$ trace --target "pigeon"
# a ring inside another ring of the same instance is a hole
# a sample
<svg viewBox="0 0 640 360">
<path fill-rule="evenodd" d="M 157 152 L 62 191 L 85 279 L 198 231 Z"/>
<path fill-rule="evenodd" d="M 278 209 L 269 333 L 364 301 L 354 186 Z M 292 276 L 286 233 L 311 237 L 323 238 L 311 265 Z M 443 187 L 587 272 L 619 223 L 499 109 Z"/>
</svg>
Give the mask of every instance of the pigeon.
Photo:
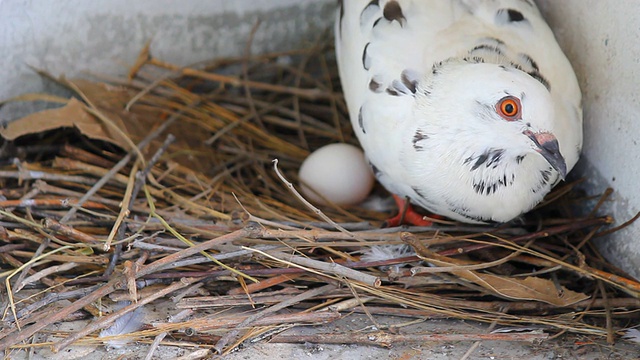
<svg viewBox="0 0 640 360">
<path fill-rule="evenodd" d="M 343 92 L 355 134 L 378 181 L 391 193 L 431 212 L 460 222 L 480 224 L 508 222 L 533 208 L 577 163 L 582 146 L 582 116 L 581 93 L 575 73 L 533 0 L 341 0 L 336 16 L 335 31 L 336 55 Z"/>
</svg>

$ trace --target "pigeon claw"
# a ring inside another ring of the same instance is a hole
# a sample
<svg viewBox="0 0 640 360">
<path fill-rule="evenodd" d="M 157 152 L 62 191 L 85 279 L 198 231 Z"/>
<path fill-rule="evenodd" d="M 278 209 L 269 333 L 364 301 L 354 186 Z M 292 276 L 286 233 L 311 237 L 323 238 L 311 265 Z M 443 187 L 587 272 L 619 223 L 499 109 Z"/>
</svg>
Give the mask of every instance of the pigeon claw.
<svg viewBox="0 0 640 360">
<path fill-rule="evenodd" d="M 409 201 L 394 194 L 393 197 L 396 203 L 399 210 L 397 215 L 393 217 L 388 219 L 383 223 L 383 227 L 395 227 L 400 226 L 404 224 L 408 225 L 421 226 L 431 226 L 433 223 L 430 221 L 425 219 L 424 216 L 415 211 L 413 207 L 409 202 Z"/>
</svg>

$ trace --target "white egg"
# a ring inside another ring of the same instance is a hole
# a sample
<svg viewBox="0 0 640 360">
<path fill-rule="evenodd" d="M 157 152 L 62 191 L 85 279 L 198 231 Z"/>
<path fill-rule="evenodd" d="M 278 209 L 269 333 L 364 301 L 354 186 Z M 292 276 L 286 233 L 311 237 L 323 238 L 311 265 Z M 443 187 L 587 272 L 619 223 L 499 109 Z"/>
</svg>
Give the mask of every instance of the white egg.
<svg viewBox="0 0 640 360">
<path fill-rule="evenodd" d="M 325 146 L 315 151 L 306 158 L 299 169 L 299 177 L 301 184 L 301 189 L 306 198 L 314 203 L 321 204 L 325 203 L 322 197 L 338 205 L 350 205 L 359 203 L 365 199 L 374 185 L 374 178 L 372 172 L 365 159 L 362 150 L 352 145 L 341 143 L 337 143 Z M 321 197 L 315 194 L 317 193 L 323 196 Z"/>
</svg>

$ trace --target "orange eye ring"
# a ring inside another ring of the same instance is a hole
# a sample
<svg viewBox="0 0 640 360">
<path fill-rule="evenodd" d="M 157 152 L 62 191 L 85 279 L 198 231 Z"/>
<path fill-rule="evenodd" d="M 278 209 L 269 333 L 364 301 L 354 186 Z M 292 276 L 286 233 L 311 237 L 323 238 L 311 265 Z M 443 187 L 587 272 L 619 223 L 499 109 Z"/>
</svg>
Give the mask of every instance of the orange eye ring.
<svg viewBox="0 0 640 360">
<path fill-rule="evenodd" d="M 512 121 L 517 120 L 521 118 L 521 104 L 519 99 L 515 97 L 511 96 L 506 96 L 499 101 L 496 105 L 496 110 L 501 117 L 508 121 Z"/>
</svg>

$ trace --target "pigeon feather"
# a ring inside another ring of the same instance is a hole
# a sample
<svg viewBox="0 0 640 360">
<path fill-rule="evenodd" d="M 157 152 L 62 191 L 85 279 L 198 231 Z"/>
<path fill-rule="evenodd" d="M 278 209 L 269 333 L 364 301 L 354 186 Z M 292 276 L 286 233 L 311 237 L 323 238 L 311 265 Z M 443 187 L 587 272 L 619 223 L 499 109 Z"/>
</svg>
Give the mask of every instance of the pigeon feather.
<svg viewBox="0 0 640 360">
<path fill-rule="evenodd" d="M 133 311 L 125 314 L 116 319 L 111 326 L 101 331 L 99 335 L 100 338 L 125 335 L 137 331 L 142 327 L 144 318 L 143 308 L 139 307 Z M 105 344 L 114 348 L 121 348 L 129 342 L 127 339 L 114 339 L 105 341 Z M 118 303 L 115 310 L 117 310 L 129 305 L 128 301 Z"/>
</svg>

